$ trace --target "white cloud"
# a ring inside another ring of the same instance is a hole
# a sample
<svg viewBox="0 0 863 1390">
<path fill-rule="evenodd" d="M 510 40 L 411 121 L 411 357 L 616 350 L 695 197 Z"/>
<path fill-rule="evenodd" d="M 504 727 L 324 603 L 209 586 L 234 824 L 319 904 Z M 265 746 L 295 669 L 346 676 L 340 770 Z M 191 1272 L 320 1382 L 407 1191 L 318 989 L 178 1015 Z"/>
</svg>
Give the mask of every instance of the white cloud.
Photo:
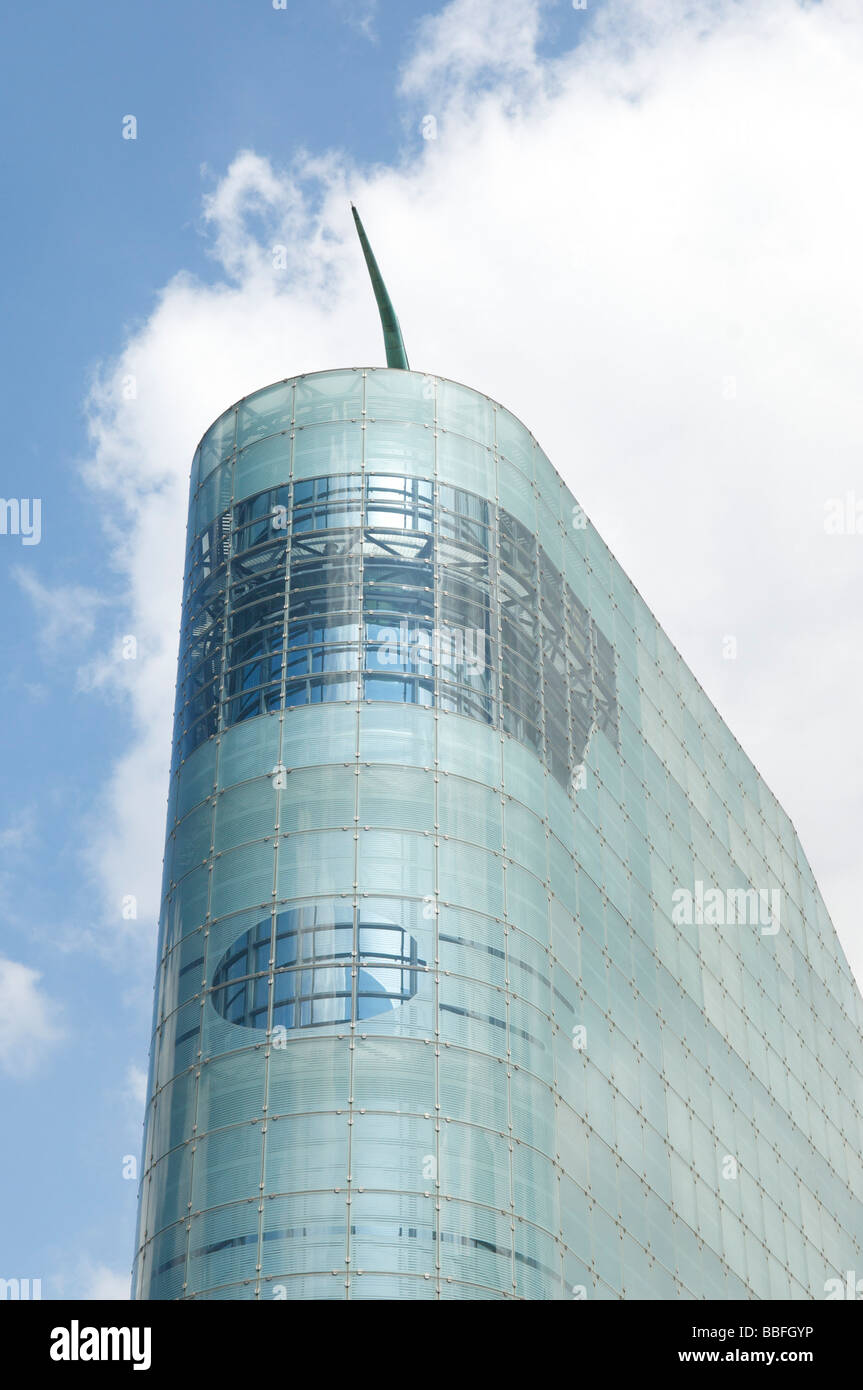
<svg viewBox="0 0 863 1390">
<path fill-rule="evenodd" d="M 69 652 L 79 648 L 94 636 L 97 612 L 108 603 L 104 595 L 80 585 L 58 585 L 53 588 L 41 582 L 29 571 L 17 566 L 13 571 L 13 576 L 20 587 L 32 601 L 37 617 L 39 642 L 46 654 L 68 658 Z"/>
<path fill-rule="evenodd" d="M 142 1116 L 146 1101 L 147 1072 L 132 1062 L 127 1068 L 125 1080 L 125 1097 L 131 1107 Z"/>
<path fill-rule="evenodd" d="M 129 1271 L 118 1271 L 86 1254 L 79 1253 L 64 1262 L 64 1272 L 54 1274 L 49 1281 L 50 1297 L 61 1300 L 108 1301 L 131 1301 L 131 1276 Z"/>
<path fill-rule="evenodd" d="M 0 850 L 12 849 L 18 851 L 31 847 L 34 841 L 35 819 L 35 814 L 32 808 L 26 808 L 16 812 L 8 824 L 0 830 Z"/>
<path fill-rule="evenodd" d="M 131 1280 L 128 1272 L 117 1272 L 103 1265 L 98 1265 L 93 1269 L 90 1281 L 85 1292 L 81 1295 L 84 1300 L 91 1300 L 128 1301 L 130 1297 Z"/>
<path fill-rule="evenodd" d="M 573 51 L 547 63 L 534 48 L 544 10 L 527 0 L 457 0 L 422 28 L 420 48 L 401 76 L 412 119 L 431 109 L 439 115 L 439 138 L 366 175 L 338 156 L 300 156 L 286 173 L 249 151 L 236 159 L 205 205 L 218 276 L 207 286 L 180 275 L 165 288 L 153 315 L 94 387 L 91 483 L 111 506 L 116 561 L 128 585 L 129 631 L 138 635 L 141 659 L 114 665 L 112 678 L 130 701 L 133 737 L 111 780 L 93 852 L 112 913 L 124 893 L 137 894 L 141 916 L 155 913 L 163 833 L 188 474 L 195 443 L 213 418 L 240 395 L 293 372 L 382 360 L 379 327 L 346 202 L 355 196 L 394 298 L 413 365 L 465 381 L 503 401 L 530 426 L 796 823 L 847 950 L 863 979 L 858 850 L 863 797 L 853 752 L 863 668 L 859 599 L 863 536 L 829 536 L 824 529 L 824 503 L 860 485 L 861 367 L 863 188 L 854 176 L 863 111 L 863 16 L 856 2 L 614 0 L 591 15 L 555 11 L 558 37 L 572 24 Z M 737 661 L 721 658 L 725 634 L 739 638 Z M 275 243 L 288 247 L 288 270 L 273 269 Z M 138 399 L 124 399 L 120 383 L 135 374 Z"/>
<path fill-rule="evenodd" d="M 535 53 L 540 27 L 541 0 L 454 0 L 438 13 L 426 16 L 419 25 L 416 49 L 402 73 L 401 91 L 408 95 L 451 99 L 457 90 L 462 97 L 470 94 L 469 85 L 517 79 L 520 85 L 528 78 L 535 82 L 541 78 L 541 68 Z"/>
<path fill-rule="evenodd" d="M 0 956 L 0 1070 L 15 1080 L 26 1079 L 38 1068 L 64 1035 L 59 1019 L 59 1006 L 43 992 L 39 984 L 41 977 L 38 971 Z"/>
<path fill-rule="evenodd" d="M 101 1263 L 91 1261 L 87 1256 L 79 1260 L 75 1276 L 76 1291 L 59 1295 L 65 1298 L 77 1298 L 88 1301 L 129 1301 L 131 1294 L 131 1278 L 129 1272 L 118 1272 Z"/>
<path fill-rule="evenodd" d="M 339 0 L 338 7 L 346 23 L 350 28 L 373 44 L 378 43 L 378 37 L 375 26 L 378 15 L 379 5 L 378 0 Z"/>
</svg>

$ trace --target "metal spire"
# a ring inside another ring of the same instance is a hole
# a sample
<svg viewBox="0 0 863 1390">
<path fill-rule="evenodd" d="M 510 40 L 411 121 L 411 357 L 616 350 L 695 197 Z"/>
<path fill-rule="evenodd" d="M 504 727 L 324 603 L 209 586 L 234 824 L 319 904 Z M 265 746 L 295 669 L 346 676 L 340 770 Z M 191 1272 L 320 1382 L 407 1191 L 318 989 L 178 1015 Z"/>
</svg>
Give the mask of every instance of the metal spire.
<svg viewBox="0 0 863 1390">
<path fill-rule="evenodd" d="M 398 320 L 356 207 L 351 202 L 351 208 L 362 248 L 370 276 L 382 324 L 386 354 L 387 367 L 410 370 Z"/>
</svg>

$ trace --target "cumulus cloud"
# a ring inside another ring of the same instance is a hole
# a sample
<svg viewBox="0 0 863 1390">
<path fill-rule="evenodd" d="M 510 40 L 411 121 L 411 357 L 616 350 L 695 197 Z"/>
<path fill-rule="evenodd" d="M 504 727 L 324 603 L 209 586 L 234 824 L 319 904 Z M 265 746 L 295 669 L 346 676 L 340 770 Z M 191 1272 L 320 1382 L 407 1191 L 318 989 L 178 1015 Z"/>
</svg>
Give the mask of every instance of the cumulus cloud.
<svg viewBox="0 0 863 1390">
<path fill-rule="evenodd" d="M 14 580 L 31 601 L 36 615 L 38 640 L 45 654 L 66 654 L 81 647 L 93 637 L 96 625 L 96 615 L 108 602 L 105 596 L 85 586 L 78 585 L 48 586 L 39 581 L 33 573 L 17 566 L 13 571 Z"/>
<path fill-rule="evenodd" d="M 34 1073 L 62 1038 L 63 1030 L 59 1020 L 59 1006 L 44 993 L 39 983 L 41 977 L 38 971 L 0 956 L 0 1070 L 15 1080 L 25 1079 Z"/>
<path fill-rule="evenodd" d="M 378 36 L 376 28 L 376 22 L 378 18 L 379 0 L 338 0 L 338 9 L 345 22 L 350 28 L 374 45 L 378 42 Z"/>
<path fill-rule="evenodd" d="M 85 1288 L 80 1297 L 85 1300 L 130 1301 L 130 1290 L 131 1282 L 129 1273 L 116 1271 L 99 1263 L 90 1270 Z"/>
<path fill-rule="evenodd" d="M 54 1297 L 65 1299 L 77 1299 L 89 1301 L 129 1301 L 131 1294 L 131 1278 L 129 1272 L 117 1271 L 84 1253 L 76 1257 L 71 1263 L 71 1272 L 55 1275 L 51 1282 Z"/>
<path fill-rule="evenodd" d="M 62 1272 L 55 1273 L 50 1280 L 51 1297 L 65 1300 L 106 1301 L 129 1301 L 131 1297 L 131 1272 L 114 1269 L 86 1254 L 78 1254 L 70 1257 Z"/>
<path fill-rule="evenodd" d="M 17 811 L 6 826 L 0 829 L 0 850 L 10 850 L 20 851 L 30 847 L 34 844 L 35 814 L 32 808 L 24 808 Z"/>
<path fill-rule="evenodd" d="M 586 13 L 527 0 L 456 0 L 420 27 L 418 47 L 397 80 L 414 141 L 393 165 L 358 171 L 340 152 L 300 153 L 282 170 L 255 152 L 240 152 L 204 205 L 214 276 L 205 284 L 181 273 L 163 289 L 153 315 L 93 385 L 90 484 L 101 496 L 140 658 L 110 666 L 110 679 L 129 701 L 132 736 L 107 788 L 93 851 L 109 909 L 134 892 L 141 914 L 155 914 L 162 844 L 189 464 L 207 424 L 239 396 L 294 372 L 382 361 L 379 328 L 349 215 L 348 196 L 359 205 L 396 304 L 413 365 L 465 381 L 501 400 L 527 422 L 794 820 L 859 977 L 863 977 L 858 841 L 863 799 L 852 750 L 863 670 L 859 607 L 863 536 L 826 530 L 827 505 L 859 487 L 863 294 L 857 269 L 863 236 L 863 188 L 853 175 L 863 112 L 863 15 L 855 1 L 613 0 Z M 557 57 L 543 57 L 542 26 L 554 19 Z M 437 139 L 420 139 L 420 121 L 435 112 Z"/>
<path fill-rule="evenodd" d="M 453 98 L 456 93 L 464 97 L 482 84 L 517 79 L 521 87 L 527 78 L 534 84 L 541 80 L 542 69 L 535 53 L 540 27 L 541 0 L 454 0 L 438 13 L 426 16 L 420 23 L 416 48 L 403 71 L 400 87 L 403 94 Z"/>
<path fill-rule="evenodd" d="M 142 1113 L 146 1102 L 147 1072 L 132 1062 L 127 1068 L 125 1079 L 124 1097 L 136 1113 Z"/>
</svg>

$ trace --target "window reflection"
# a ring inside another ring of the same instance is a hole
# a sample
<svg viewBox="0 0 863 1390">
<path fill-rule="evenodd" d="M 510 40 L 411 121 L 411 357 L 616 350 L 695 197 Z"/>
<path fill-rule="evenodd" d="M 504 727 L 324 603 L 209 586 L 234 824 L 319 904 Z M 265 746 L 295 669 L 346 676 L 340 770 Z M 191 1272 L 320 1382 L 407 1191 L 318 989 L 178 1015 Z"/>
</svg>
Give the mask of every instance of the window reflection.
<svg viewBox="0 0 863 1390">
<path fill-rule="evenodd" d="M 210 997 L 216 1012 L 228 1022 L 244 1027 L 265 1029 L 269 1027 L 302 1028 L 379 1017 L 415 997 L 419 971 L 427 963 L 419 958 L 416 940 L 398 923 L 370 917 L 368 907 L 361 910 L 355 938 L 353 911 L 340 903 L 326 902 L 287 909 L 247 930 L 224 953 L 214 973 Z"/>
<path fill-rule="evenodd" d="M 435 489 L 429 480 L 377 473 L 328 475 L 283 485 L 243 500 L 206 527 L 191 547 L 185 585 L 180 684 L 177 692 L 175 758 L 184 758 L 219 729 L 283 707 L 359 699 L 437 707 L 503 729 L 542 758 L 557 781 L 566 788 L 596 729 L 617 744 L 618 722 L 614 649 L 530 532 L 515 516 L 475 495 L 449 485 Z M 463 634 L 461 647 L 444 653 L 437 634 Z"/>
</svg>

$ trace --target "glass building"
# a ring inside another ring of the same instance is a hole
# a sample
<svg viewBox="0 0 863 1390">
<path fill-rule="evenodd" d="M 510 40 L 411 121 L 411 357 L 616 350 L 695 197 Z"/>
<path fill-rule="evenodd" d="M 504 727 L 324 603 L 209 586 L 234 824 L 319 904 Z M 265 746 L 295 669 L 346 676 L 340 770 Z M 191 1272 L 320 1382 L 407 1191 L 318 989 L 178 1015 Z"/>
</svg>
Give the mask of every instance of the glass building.
<svg viewBox="0 0 863 1390">
<path fill-rule="evenodd" d="M 141 1299 L 324 1299 L 823 1298 L 831 1280 L 863 1268 L 863 1004 L 792 825 L 529 431 L 501 405 L 462 385 L 398 368 L 319 372 L 279 382 L 232 405 L 206 433 L 194 458 L 134 1297 Z"/>
</svg>

